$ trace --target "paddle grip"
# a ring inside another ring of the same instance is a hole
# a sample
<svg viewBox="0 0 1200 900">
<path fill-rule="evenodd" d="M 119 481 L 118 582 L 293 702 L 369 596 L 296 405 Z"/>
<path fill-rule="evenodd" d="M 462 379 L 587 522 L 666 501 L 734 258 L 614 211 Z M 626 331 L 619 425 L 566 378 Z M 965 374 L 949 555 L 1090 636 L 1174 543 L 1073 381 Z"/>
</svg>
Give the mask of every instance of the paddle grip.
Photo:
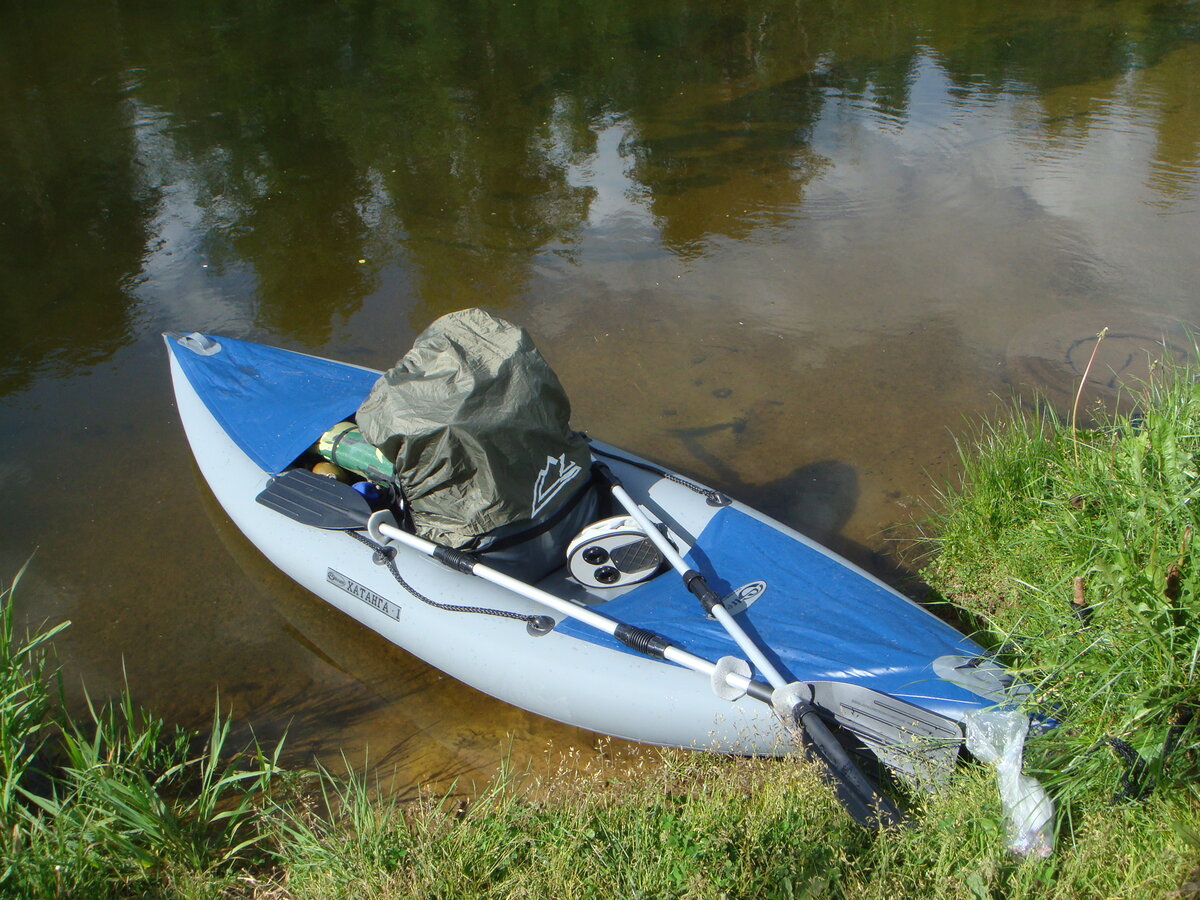
<svg viewBox="0 0 1200 900">
<path fill-rule="evenodd" d="M 794 720 L 805 738 L 808 752 L 823 762 L 833 781 L 837 795 L 848 812 L 859 824 L 872 829 L 893 827 L 903 822 L 903 815 L 892 799 L 881 791 L 870 781 L 820 716 L 817 707 L 806 701 L 796 705 L 793 711 Z"/>
<path fill-rule="evenodd" d="M 747 694 L 752 697 L 769 705 L 772 704 L 773 690 L 770 686 L 759 681 L 752 680 L 747 687 Z"/>
<path fill-rule="evenodd" d="M 699 600 L 706 613 L 711 613 L 713 607 L 721 604 L 722 600 L 710 587 L 702 574 L 690 568 L 682 577 L 688 590 Z"/>
<path fill-rule="evenodd" d="M 618 622 L 612 636 L 635 651 L 657 658 L 664 658 L 665 652 L 671 645 L 667 638 L 647 629 Z"/>
<path fill-rule="evenodd" d="M 593 470 L 603 478 L 612 487 L 616 487 L 621 486 L 621 482 L 608 465 L 603 462 L 597 461 L 593 461 Z"/>
</svg>

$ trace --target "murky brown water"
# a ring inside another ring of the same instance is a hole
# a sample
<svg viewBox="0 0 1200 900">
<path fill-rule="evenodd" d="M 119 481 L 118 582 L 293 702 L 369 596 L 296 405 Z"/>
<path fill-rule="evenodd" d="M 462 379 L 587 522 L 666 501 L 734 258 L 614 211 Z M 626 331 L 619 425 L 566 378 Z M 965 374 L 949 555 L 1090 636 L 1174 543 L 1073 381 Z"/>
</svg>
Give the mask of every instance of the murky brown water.
<svg viewBox="0 0 1200 900">
<path fill-rule="evenodd" d="M 72 619 L 59 649 L 69 682 L 102 697 L 127 681 L 137 698 L 172 720 L 203 723 L 217 694 L 262 736 L 289 730 L 294 752 L 396 765 L 402 782 L 466 780 L 491 772 L 506 747 L 520 766 L 596 738 L 500 705 L 431 671 L 289 584 L 224 519 L 195 472 L 173 411 L 160 331 L 210 330 L 385 367 L 433 317 L 479 304 L 531 327 L 573 397 L 577 426 L 706 479 L 870 565 L 883 566 L 888 526 L 908 520 L 936 480 L 954 477 L 953 437 L 1016 390 L 1041 389 L 1066 409 L 1102 328 L 1110 328 L 1092 366 L 1089 400 L 1137 377 L 1163 344 L 1186 349 L 1200 308 L 1200 7 L 1193 2 L 1017 3 L 708 2 L 467 4 L 392 2 L 213 5 L 51 2 L 0 4 L 0 571 L 6 579 L 33 555 L 20 600 L 29 621 Z"/>
</svg>

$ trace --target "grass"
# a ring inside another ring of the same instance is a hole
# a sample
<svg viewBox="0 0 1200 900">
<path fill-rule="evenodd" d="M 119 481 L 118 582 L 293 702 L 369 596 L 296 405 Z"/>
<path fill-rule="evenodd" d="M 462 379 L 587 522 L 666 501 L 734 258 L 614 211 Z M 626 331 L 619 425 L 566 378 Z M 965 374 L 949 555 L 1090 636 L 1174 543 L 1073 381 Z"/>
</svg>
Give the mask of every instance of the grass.
<svg viewBox="0 0 1200 900">
<path fill-rule="evenodd" d="M 1133 797 L 1154 787 L 1195 793 L 1200 737 L 1195 714 L 1200 710 L 1200 575 L 1196 552 L 1200 535 L 1200 387 L 1186 369 L 1162 366 L 1136 399 L 1132 414 L 1104 417 L 1086 432 L 1061 423 L 1046 409 L 1011 414 L 1002 425 L 986 427 L 962 454 L 963 488 L 945 493 L 935 523 L 939 554 L 925 573 L 932 585 L 971 615 L 1003 659 L 1037 687 L 1041 713 L 1061 719 L 1063 726 L 1032 745 L 1026 765 L 1046 776 L 1065 802 Z"/>
<path fill-rule="evenodd" d="M 1060 727 L 1027 743 L 1026 767 L 1048 783 L 1058 809 L 1056 853 L 1048 860 L 1018 860 L 1007 851 L 1004 818 L 991 769 L 966 762 L 939 793 L 908 795 L 910 825 L 884 833 L 853 827 L 813 768 L 801 759 L 740 759 L 646 748 L 629 761 L 572 762 L 539 782 L 504 770 L 471 798 L 429 795 L 406 805 L 379 775 L 279 770 L 278 749 L 228 747 L 230 720 L 217 711 L 207 734 L 184 733 L 139 709 L 127 693 L 73 721 L 64 714 L 46 651 L 58 627 L 23 638 L 13 631 L 13 587 L 0 593 L 0 897 L 425 898 L 967 898 L 1200 897 L 1200 820 L 1197 668 L 1200 662 L 1200 574 L 1194 561 L 1200 484 L 1200 390 L 1188 370 L 1165 368 L 1135 399 L 1136 413 L 1102 419 L 1086 431 L 1043 410 L 1014 409 L 1002 422 L 982 427 L 962 452 L 963 486 L 945 490 L 932 524 L 936 553 L 923 574 L 960 616 L 975 622 L 978 637 L 1036 687 L 1037 713 L 1059 719 Z"/>
<path fill-rule="evenodd" d="M 912 828 L 886 833 L 865 832 L 849 823 L 811 767 L 799 760 L 730 759 L 680 751 L 646 751 L 646 766 L 617 777 L 598 769 L 545 798 L 536 800 L 513 779 L 502 777 L 466 808 L 431 797 L 412 807 L 388 806 L 373 816 L 338 815 L 340 807 L 297 826 L 305 835 L 283 845 L 276 879 L 258 884 L 259 896 L 317 897 L 532 898 L 638 897 L 647 898 L 823 897 L 892 900 L 899 898 L 1166 897 L 1188 881 L 1198 850 L 1176 827 L 1185 814 L 1176 801 L 1158 794 L 1141 803 L 1083 813 L 1050 861 L 1017 861 L 1005 849 L 1002 816 L 990 772 L 969 766 L 958 774 L 950 791 L 914 799 Z M 348 802 L 369 809 L 370 801 L 361 793 Z"/>
<path fill-rule="evenodd" d="M 127 692 L 103 706 L 89 705 L 89 716 L 81 722 L 67 717 L 48 664 L 48 643 L 67 623 L 21 639 L 14 632 L 14 584 L 0 591 L 0 679 L 4 686 L 0 704 L 0 765 L 5 783 L 0 818 L 0 894 L 7 897 L 142 896 L 170 895 L 177 876 L 219 879 L 240 868 L 262 864 L 267 859 L 261 810 L 279 771 L 276 757 L 256 746 L 232 753 L 226 745 L 231 721 L 217 712 L 206 736 L 175 729 L 136 707 Z"/>
</svg>

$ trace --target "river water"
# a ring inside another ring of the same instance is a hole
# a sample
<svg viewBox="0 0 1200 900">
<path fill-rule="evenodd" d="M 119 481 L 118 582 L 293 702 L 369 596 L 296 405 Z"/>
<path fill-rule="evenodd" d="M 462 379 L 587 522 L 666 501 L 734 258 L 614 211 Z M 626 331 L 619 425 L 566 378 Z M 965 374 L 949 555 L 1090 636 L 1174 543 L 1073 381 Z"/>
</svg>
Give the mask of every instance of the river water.
<svg viewBox="0 0 1200 900">
<path fill-rule="evenodd" d="M 889 539 L 956 470 L 955 439 L 1011 397 L 1041 391 L 1065 411 L 1095 350 L 1084 407 L 1143 377 L 1164 346 L 1186 350 L 1200 313 L 1200 7 L 1198 2 L 754 2 L 467 2 L 85 2 L 8 0 L 0 5 L 0 568 L 6 582 L 29 560 L 18 598 L 24 622 L 72 620 L 57 648 L 71 696 L 107 697 L 126 683 L 138 700 L 170 720 L 202 725 L 217 695 L 245 727 L 268 739 L 288 728 L 293 756 L 385 764 L 404 786 L 486 776 L 506 752 L 519 767 L 561 753 L 595 754 L 596 737 L 506 707 L 444 678 L 289 584 L 229 524 L 194 470 L 173 406 L 160 332 L 208 330 L 385 368 L 434 317 L 476 304 L 528 326 L 572 396 L 576 426 L 710 482 L 893 578 Z"/>
</svg>

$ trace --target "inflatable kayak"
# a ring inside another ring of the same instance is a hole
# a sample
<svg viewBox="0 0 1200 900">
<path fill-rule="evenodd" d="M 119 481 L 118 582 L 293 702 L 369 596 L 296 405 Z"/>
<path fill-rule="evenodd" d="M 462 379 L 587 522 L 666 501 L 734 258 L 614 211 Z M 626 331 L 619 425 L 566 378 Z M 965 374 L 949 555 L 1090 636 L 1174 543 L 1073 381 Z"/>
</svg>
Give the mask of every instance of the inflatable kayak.
<svg viewBox="0 0 1200 900">
<path fill-rule="evenodd" d="M 963 714 L 1002 701 L 1012 681 L 974 642 L 874 577 L 778 522 L 714 490 L 624 451 L 589 439 L 591 456 L 635 515 L 624 521 L 638 542 L 603 530 L 588 541 L 589 557 L 617 572 L 579 578 L 577 557 L 531 585 L 475 564 L 470 557 L 408 535 L 388 510 L 373 509 L 355 488 L 309 473 L 312 448 L 330 428 L 352 416 L 381 374 L 374 370 L 225 337 L 165 335 L 179 415 L 199 468 L 226 513 L 271 562 L 314 594 L 439 670 L 503 701 L 584 729 L 639 742 L 749 754 L 781 754 L 796 746 L 789 710 L 818 711 L 822 720 L 902 771 L 943 766 L 959 753 Z M 658 574 L 627 580 L 629 546 L 647 553 Z"/>
</svg>

